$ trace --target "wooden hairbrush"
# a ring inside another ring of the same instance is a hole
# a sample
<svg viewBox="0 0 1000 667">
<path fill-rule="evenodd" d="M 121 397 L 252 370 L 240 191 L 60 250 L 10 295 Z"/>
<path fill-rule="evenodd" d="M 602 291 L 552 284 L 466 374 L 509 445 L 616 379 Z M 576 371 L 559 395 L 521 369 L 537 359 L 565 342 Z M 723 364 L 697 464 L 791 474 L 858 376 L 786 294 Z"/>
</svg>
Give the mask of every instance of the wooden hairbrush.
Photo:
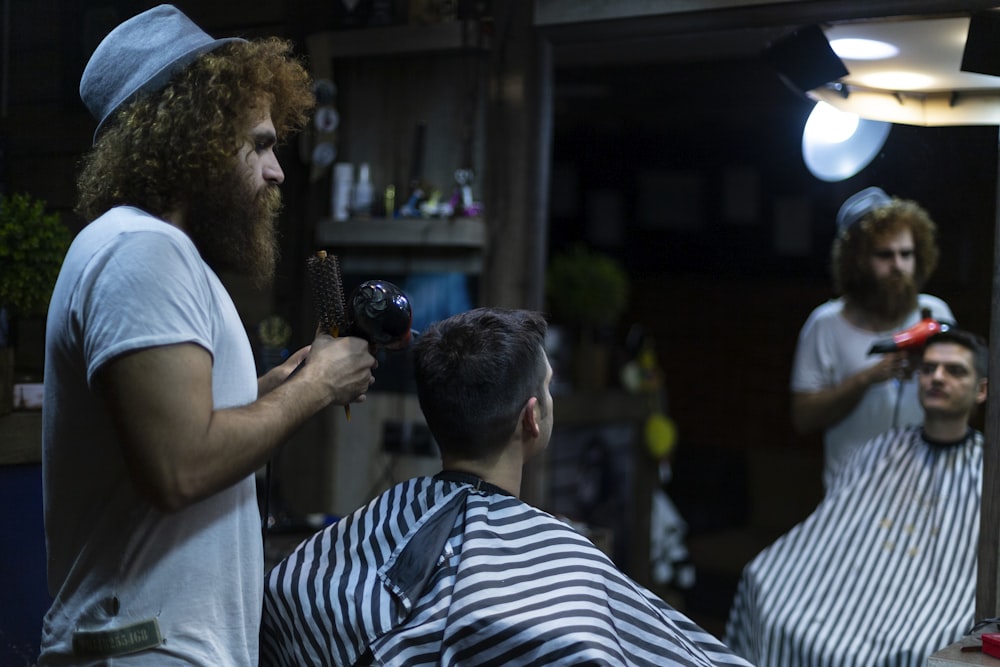
<svg viewBox="0 0 1000 667">
<path fill-rule="evenodd" d="M 334 337 L 347 336 L 351 328 L 351 321 L 346 307 L 339 259 L 335 256 L 321 249 L 307 259 L 307 270 L 311 293 L 320 328 Z M 350 405 L 345 405 L 345 413 L 349 421 L 351 416 Z"/>
</svg>

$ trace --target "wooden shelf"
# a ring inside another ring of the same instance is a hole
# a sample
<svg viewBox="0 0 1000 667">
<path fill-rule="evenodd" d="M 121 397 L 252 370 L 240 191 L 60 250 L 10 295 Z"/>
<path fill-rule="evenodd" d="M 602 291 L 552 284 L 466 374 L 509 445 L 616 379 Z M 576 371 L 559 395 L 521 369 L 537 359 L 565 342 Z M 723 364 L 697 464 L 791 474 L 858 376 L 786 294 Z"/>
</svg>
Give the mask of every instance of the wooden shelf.
<svg viewBox="0 0 1000 667">
<path fill-rule="evenodd" d="M 412 157 L 400 152 L 400 144 L 411 139 L 408 134 L 418 122 L 427 123 L 426 150 L 422 158 L 422 175 L 431 183 L 452 183 L 456 156 L 460 151 L 458 131 L 468 114 L 467 91 L 456 83 L 468 76 L 466 54 L 472 55 L 477 62 L 490 48 L 479 21 L 455 21 L 426 25 L 404 25 L 315 32 L 306 38 L 314 78 L 336 80 L 343 160 L 370 163 L 374 183 L 400 182 Z M 477 218 L 433 219 L 355 219 L 339 222 L 328 218 L 317 221 L 314 243 L 338 256 L 343 273 L 398 274 L 451 272 L 478 274 L 482 269 L 488 231 L 484 220 Z M 480 179 L 485 163 L 480 151 L 473 154 L 470 166 Z"/>
<path fill-rule="evenodd" d="M 318 32 L 307 36 L 307 46 L 314 60 L 338 58 L 457 51 L 466 50 L 483 50 L 489 46 L 475 44 L 480 24 L 473 22 L 466 25 L 457 21 L 422 26 L 405 25 Z M 468 32 L 467 37 L 463 37 L 463 30 Z"/>
<path fill-rule="evenodd" d="M 316 237 L 317 242 L 337 246 L 395 247 L 416 246 L 449 246 L 475 248 L 483 248 L 486 238 L 485 220 L 481 218 L 410 218 L 374 219 L 352 219 L 344 221 L 322 220 L 317 224 Z"/>
<path fill-rule="evenodd" d="M 317 246 L 338 255 L 344 273 L 392 272 L 397 273 L 453 272 L 477 274 L 481 271 L 483 250 L 487 240 L 486 221 L 481 218 L 457 218 L 453 219 L 355 219 L 339 222 L 328 218 L 317 222 L 315 242 Z"/>
</svg>

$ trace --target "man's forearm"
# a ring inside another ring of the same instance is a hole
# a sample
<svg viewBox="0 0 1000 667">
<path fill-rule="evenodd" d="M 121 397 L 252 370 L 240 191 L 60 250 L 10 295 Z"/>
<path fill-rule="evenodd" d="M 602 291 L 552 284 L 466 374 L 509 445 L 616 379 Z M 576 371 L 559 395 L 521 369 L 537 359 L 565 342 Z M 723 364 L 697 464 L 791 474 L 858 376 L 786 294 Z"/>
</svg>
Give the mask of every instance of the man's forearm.
<svg viewBox="0 0 1000 667">
<path fill-rule="evenodd" d="M 286 440 L 307 418 L 335 400 L 351 400 L 340 395 L 329 371 L 320 364 L 307 364 L 300 373 L 251 403 L 240 407 L 215 410 L 212 395 L 212 357 L 202 348 L 190 344 L 148 349 L 111 362 L 101 377 L 122 444 L 124 458 L 138 490 L 154 505 L 166 511 L 175 511 L 212 494 L 251 474 L 265 463 L 273 449 Z"/>
</svg>

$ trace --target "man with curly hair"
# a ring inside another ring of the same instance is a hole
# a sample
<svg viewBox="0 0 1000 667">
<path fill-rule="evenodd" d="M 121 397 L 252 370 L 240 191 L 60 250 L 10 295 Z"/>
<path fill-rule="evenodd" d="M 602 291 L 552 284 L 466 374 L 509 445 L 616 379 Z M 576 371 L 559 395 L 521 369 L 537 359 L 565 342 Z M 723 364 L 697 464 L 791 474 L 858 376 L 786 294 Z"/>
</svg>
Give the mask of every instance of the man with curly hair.
<svg viewBox="0 0 1000 667">
<path fill-rule="evenodd" d="M 250 342 L 234 305 L 216 272 L 227 268 L 249 273 L 260 285 L 270 281 L 276 262 L 275 224 L 284 176 L 274 151 L 278 141 L 302 126 L 313 103 L 309 76 L 284 40 L 213 39 L 176 8 L 161 4 L 118 25 L 96 48 L 81 79 L 81 97 L 100 124 L 79 180 L 79 211 L 89 221 L 69 249 L 52 298 L 47 325 L 43 442 L 43 470 L 49 589 L 55 600 L 43 623 L 40 665 L 256 665 L 264 570 L 261 529 L 254 474 L 300 424 L 327 405 L 364 401 L 375 363 L 365 340 L 322 335 L 258 380 Z"/>
<path fill-rule="evenodd" d="M 970 419 L 986 401 L 988 390 L 988 344 L 976 334 L 954 328 L 930 337 L 916 361 L 919 403 L 925 416 L 921 424 L 893 429 L 877 436 L 853 453 L 821 502 L 809 516 L 762 551 L 742 570 L 724 633 L 728 646 L 755 665 L 799 667 L 925 667 L 930 654 L 965 637 L 973 624 L 976 604 L 977 558 L 983 489 L 983 434 L 970 427 Z"/>
<path fill-rule="evenodd" d="M 838 233 L 832 247 L 833 286 L 842 295 L 821 305 L 810 314 L 799 335 L 791 379 L 793 425 L 800 434 L 824 431 L 824 459 L 823 482 L 826 490 L 851 453 L 874 436 L 891 428 L 919 424 L 922 419 L 909 352 L 898 351 L 880 355 L 869 355 L 872 344 L 918 322 L 926 308 L 936 320 L 954 321 L 948 305 L 939 298 L 920 292 L 937 266 L 936 226 L 926 211 L 914 201 L 891 197 L 878 187 L 867 188 L 845 200 L 837 215 Z"/>
</svg>

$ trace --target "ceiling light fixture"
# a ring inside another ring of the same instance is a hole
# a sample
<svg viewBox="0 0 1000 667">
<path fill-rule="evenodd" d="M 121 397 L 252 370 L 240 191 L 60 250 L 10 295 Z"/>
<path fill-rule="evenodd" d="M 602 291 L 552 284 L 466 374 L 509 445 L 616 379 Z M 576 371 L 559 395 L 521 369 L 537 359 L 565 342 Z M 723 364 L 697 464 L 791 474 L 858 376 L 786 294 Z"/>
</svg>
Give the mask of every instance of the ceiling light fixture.
<svg viewBox="0 0 1000 667">
<path fill-rule="evenodd" d="M 1000 125 L 1000 26 L 1000 13 L 988 10 L 965 17 L 903 21 L 846 22 L 824 27 L 824 33 L 839 56 L 843 57 L 851 73 L 836 82 L 829 82 L 808 91 L 806 95 L 813 100 L 824 101 L 842 111 L 855 113 L 865 119 L 922 126 Z M 863 60 L 861 55 L 840 47 L 854 40 L 875 40 L 898 47 L 899 52 L 892 57 L 876 61 Z"/>
<path fill-rule="evenodd" d="M 805 125 L 804 134 L 814 141 L 830 144 L 839 144 L 849 139 L 857 130 L 860 118 L 857 114 L 840 111 L 825 102 L 818 102 L 813 109 Z"/>
<path fill-rule="evenodd" d="M 803 159 L 810 173 L 821 180 L 831 182 L 842 181 L 855 175 L 867 166 L 878 155 L 885 143 L 892 125 L 891 123 L 869 120 L 852 113 L 840 111 L 828 103 L 821 101 L 816 104 L 807 120 L 803 131 L 802 144 Z"/>
<path fill-rule="evenodd" d="M 879 40 L 855 38 L 843 38 L 830 40 L 830 45 L 836 55 L 843 59 L 854 60 L 881 60 L 891 58 L 898 54 L 899 50 L 895 45 Z"/>
<path fill-rule="evenodd" d="M 1000 125 L 1000 90 L 941 91 L 937 92 L 907 91 L 897 91 L 846 85 L 840 88 L 823 86 L 810 91 L 807 96 L 818 101 L 824 101 L 841 111 L 855 113 L 864 119 L 920 126 Z M 845 98 L 844 89 L 848 92 Z"/>
<path fill-rule="evenodd" d="M 936 80 L 933 76 L 918 72 L 885 70 L 887 71 L 874 72 L 856 77 L 857 83 L 863 86 L 892 91 L 926 91 L 934 89 Z"/>
</svg>

